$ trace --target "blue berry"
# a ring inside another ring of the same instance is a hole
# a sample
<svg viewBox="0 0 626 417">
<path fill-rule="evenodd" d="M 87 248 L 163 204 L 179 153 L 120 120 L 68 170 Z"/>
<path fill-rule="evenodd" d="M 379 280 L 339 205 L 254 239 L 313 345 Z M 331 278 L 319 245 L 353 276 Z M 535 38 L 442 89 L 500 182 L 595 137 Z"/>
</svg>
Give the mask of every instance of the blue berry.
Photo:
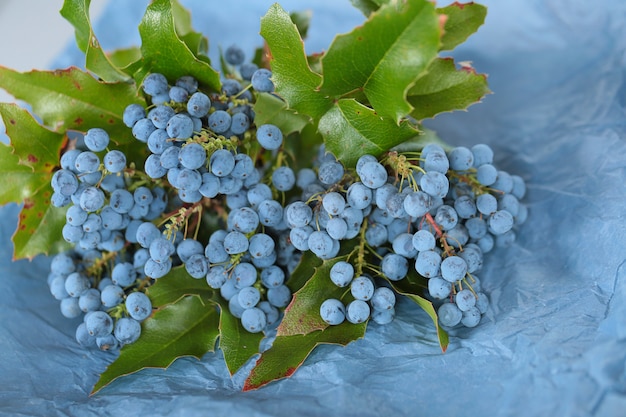
<svg viewBox="0 0 626 417">
<path fill-rule="evenodd" d="M 279 308 L 286 307 L 292 299 L 291 290 L 285 284 L 279 286 L 268 289 L 267 294 L 267 299 L 271 305 Z"/>
<path fill-rule="evenodd" d="M 282 144 L 283 140 L 283 136 L 281 130 L 277 126 L 270 124 L 265 124 L 258 127 L 256 133 L 257 139 L 259 143 L 264 149 L 271 150 L 275 150 L 279 148 Z"/>
<path fill-rule="evenodd" d="M 152 313 L 152 304 L 150 300 L 147 295 L 141 292 L 131 292 L 127 297 L 125 303 L 126 309 L 129 315 L 134 319 L 138 321 L 142 321 L 149 317 Z"/>
<path fill-rule="evenodd" d="M 176 80 L 176 81 L 175 85 L 179 87 L 184 88 L 189 94 L 193 94 L 197 91 L 198 87 L 198 82 L 193 76 L 185 75 L 180 77 Z"/>
<path fill-rule="evenodd" d="M 103 306 L 107 308 L 111 308 L 116 306 L 122 302 L 124 295 L 124 290 L 118 285 L 112 284 L 104 287 L 101 291 L 101 301 Z"/>
<path fill-rule="evenodd" d="M 239 46 L 235 45 L 231 45 L 224 51 L 224 60 L 231 65 L 238 65 L 242 64 L 245 58 L 245 54 L 243 50 Z"/>
<path fill-rule="evenodd" d="M 116 321 L 114 332 L 114 335 L 121 345 L 124 345 L 134 343 L 139 337 L 141 333 L 141 327 L 140 323 L 136 320 L 132 318 L 122 318 Z"/>
<path fill-rule="evenodd" d="M 449 256 L 442 260 L 440 265 L 441 277 L 450 282 L 455 282 L 463 279 L 467 272 L 467 264 L 464 259 L 459 256 Z"/>
<path fill-rule="evenodd" d="M 357 299 L 349 303 L 346 308 L 346 318 L 350 323 L 357 324 L 365 322 L 369 318 L 370 314 L 370 308 L 368 303 L 362 300 Z"/>
<path fill-rule="evenodd" d="M 146 115 L 144 107 L 138 104 L 130 104 L 124 109 L 123 116 L 123 123 L 129 128 L 133 128 L 136 122 L 146 117 Z"/>
<path fill-rule="evenodd" d="M 253 88 L 258 92 L 274 92 L 274 85 L 271 79 L 272 73 L 269 69 L 261 68 L 254 72 L 251 78 L 251 83 Z"/>
<path fill-rule="evenodd" d="M 474 162 L 474 156 L 471 150 L 465 147 L 460 146 L 454 148 L 448 153 L 448 157 L 450 162 L 450 168 L 456 171 L 467 171 L 473 166 Z"/>
<path fill-rule="evenodd" d="M 285 192 L 290 190 L 294 187 L 296 180 L 295 175 L 292 169 L 285 166 L 283 166 L 276 169 L 272 174 L 272 183 L 277 190 Z"/>
<path fill-rule="evenodd" d="M 337 325 L 342 323 L 345 319 L 345 307 L 343 303 L 339 300 L 335 299 L 328 299 L 321 303 L 320 310 L 320 315 L 323 320 L 330 325 Z"/>
<path fill-rule="evenodd" d="M 92 336 L 97 337 L 101 337 L 105 336 L 109 334 L 113 331 L 113 319 L 106 312 L 102 311 L 95 311 L 85 316 L 84 321 L 86 328 L 87 332 Z"/>
<path fill-rule="evenodd" d="M 99 152 L 105 150 L 109 144 L 110 139 L 108 133 L 104 129 L 98 128 L 92 128 L 87 131 L 84 137 L 85 144 L 89 150 L 95 152 Z"/>
<path fill-rule="evenodd" d="M 169 90 L 168 94 L 170 99 L 174 102 L 177 103 L 185 103 L 187 100 L 189 96 L 189 92 L 184 88 L 179 86 L 172 86 Z"/>
<path fill-rule="evenodd" d="M 228 131 L 231 125 L 232 119 L 230 114 L 223 110 L 218 110 L 209 115 L 208 121 L 208 125 L 210 129 L 214 132 L 219 134 Z"/>
<path fill-rule="evenodd" d="M 113 283 L 121 287 L 125 287 L 129 286 L 134 283 L 134 282 L 137 277 L 136 271 L 134 265 L 129 262 L 123 262 L 116 265 L 113 269 L 111 273 L 111 278 Z"/>
<path fill-rule="evenodd" d="M 162 93 L 167 92 L 168 86 L 167 80 L 163 74 L 157 73 L 151 73 L 145 77 L 142 83 L 142 87 L 145 93 L 151 96 L 154 96 Z"/>
<path fill-rule="evenodd" d="M 223 149 L 219 149 L 212 154 L 210 158 L 210 167 L 211 171 L 215 176 L 220 177 L 225 177 L 230 174 L 233 170 L 235 166 L 235 159 L 231 152 L 227 150 Z"/>
<path fill-rule="evenodd" d="M 383 257 L 381 264 L 381 270 L 384 275 L 388 278 L 393 281 L 397 281 L 403 279 L 406 275 L 408 271 L 408 262 L 406 258 L 397 254 L 393 253 L 389 253 Z"/>
<path fill-rule="evenodd" d="M 354 277 L 354 267 L 349 263 L 345 261 L 339 261 L 332 266 L 330 271 L 329 276 L 332 282 L 339 287 L 345 287 L 349 285 Z"/>
<path fill-rule="evenodd" d="M 443 326 L 450 327 L 456 326 L 461 320 L 463 314 L 454 303 L 444 303 L 438 308 L 437 313 L 439 319 L 439 323 Z"/>
<path fill-rule="evenodd" d="M 134 137 L 138 140 L 142 142 L 147 142 L 150 135 L 153 131 L 157 129 L 150 119 L 146 117 L 136 121 L 132 128 L 132 133 Z"/>
<path fill-rule="evenodd" d="M 194 117 L 200 118 L 206 116 L 210 110 L 211 104 L 210 98 L 205 94 L 201 92 L 195 92 L 189 99 L 187 103 L 187 110 L 190 115 Z"/>
<path fill-rule="evenodd" d="M 257 333 L 261 331 L 265 328 L 267 324 L 267 320 L 266 315 L 264 311 L 258 308 L 251 308 L 244 311 L 241 316 L 241 323 L 245 330 L 252 333 Z"/>
<path fill-rule="evenodd" d="M 358 300 L 367 301 L 371 299 L 374 293 L 375 288 L 373 282 L 369 277 L 365 276 L 360 276 L 352 280 L 350 286 L 350 290 L 353 297 Z"/>
<path fill-rule="evenodd" d="M 103 161 L 105 167 L 109 172 L 116 173 L 121 172 L 126 166 L 126 157 L 122 151 L 116 150 L 111 150 L 105 154 Z"/>
<path fill-rule="evenodd" d="M 179 113 L 171 117 L 168 121 L 165 128 L 169 137 L 179 140 L 183 140 L 191 137 L 194 131 L 194 124 L 191 118 L 184 114 Z"/>
<path fill-rule="evenodd" d="M 376 189 L 381 187 L 386 183 L 388 176 L 385 167 L 377 161 L 368 161 L 363 164 L 360 169 L 357 165 L 357 172 L 363 184 L 372 189 Z"/>
<path fill-rule="evenodd" d="M 165 129 L 169 120 L 175 115 L 175 111 L 171 107 L 164 105 L 159 105 L 151 109 L 148 113 L 148 117 L 156 128 Z"/>
<path fill-rule="evenodd" d="M 419 252 L 415 264 L 415 268 L 418 273 L 426 278 L 430 278 L 438 276 L 440 274 L 441 256 L 436 252 L 432 250 L 428 250 Z"/>
</svg>

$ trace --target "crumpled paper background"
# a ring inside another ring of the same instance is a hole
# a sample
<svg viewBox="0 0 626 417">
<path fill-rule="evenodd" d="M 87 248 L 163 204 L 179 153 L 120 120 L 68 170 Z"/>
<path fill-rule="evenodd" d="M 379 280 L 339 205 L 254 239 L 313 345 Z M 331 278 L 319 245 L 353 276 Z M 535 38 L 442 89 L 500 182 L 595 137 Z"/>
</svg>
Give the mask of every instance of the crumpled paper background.
<svg viewBox="0 0 626 417">
<path fill-rule="evenodd" d="M 110 354 L 82 350 L 74 341 L 75 322 L 62 318 L 57 301 L 50 296 L 46 283 L 48 259 L 12 262 L 10 237 L 16 225 L 18 208 L 10 205 L 0 211 L 0 414 L 14 416 L 186 416 L 412 416 L 623 416 L 626 410 L 626 1 L 589 2 L 584 0 L 484 0 L 490 9 L 485 25 L 453 54 L 458 61 L 471 60 L 478 72 L 487 73 L 493 93 L 467 111 L 444 114 L 427 124 L 451 144 L 489 143 L 495 149 L 498 167 L 526 178 L 530 215 L 513 247 L 488 254 L 481 277 L 493 306 L 477 328 L 454 331 L 448 352 L 441 355 L 429 319 L 413 303 L 400 302 L 397 319 L 388 326 L 371 325 L 365 338 L 346 347 L 324 346 L 316 349 L 294 376 L 249 393 L 240 392 L 246 372 L 230 377 L 219 352 L 209 354 L 201 361 L 180 358 L 168 370 L 146 370 L 118 380 L 93 397 L 88 395 L 99 374 L 114 357 Z M 267 1 L 208 2 L 191 0 L 181 2 L 193 10 L 194 27 L 209 36 L 213 52 L 234 42 L 251 50 L 259 44 L 258 19 L 271 3 Z M 326 48 L 335 33 L 349 30 L 363 19 L 346 1 L 281 2 L 287 10 L 314 9 L 308 53 Z M 147 1 L 112 0 L 95 31 L 106 49 L 138 43 L 136 27 Z M 79 53 L 71 47 L 53 64 L 54 68 L 83 62 Z"/>
</svg>

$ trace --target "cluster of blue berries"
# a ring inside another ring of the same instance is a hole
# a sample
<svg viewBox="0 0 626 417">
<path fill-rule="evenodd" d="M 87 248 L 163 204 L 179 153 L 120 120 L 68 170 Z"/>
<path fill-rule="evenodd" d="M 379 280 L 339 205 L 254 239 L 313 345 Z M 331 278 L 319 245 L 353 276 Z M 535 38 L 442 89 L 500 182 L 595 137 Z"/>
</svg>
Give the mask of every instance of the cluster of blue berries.
<svg viewBox="0 0 626 417">
<path fill-rule="evenodd" d="M 54 173 L 51 183 L 54 192 L 50 202 L 57 207 L 67 207 L 65 224 L 62 230 L 63 239 L 74 246 L 70 252 L 60 254 L 53 258 L 48 281 L 52 295 L 59 300 L 62 314 L 69 318 L 85 317 L 77 328 L 76 337 L 80 343 L 89 346 L 98 345 L 103 351 L 131 343 L 139 337 L 141 328 L 139 323 L 150 315 L 152 309 L 151 302 L 143 292 L 139 291 L 145 278 L 144 269 L 146 257 L 128 246 L 136 242 L 136 231 L 143 223 L 151 222 L 161 217 L 168 204 L 167 191 L 155 184 L 143 185 L 129 174 L 125 154 L 118 150 L 110 150 L 110 137 L 104 129 L 93 128 L 73 143 L 73 147 L 62 154 L 60 161 L 61 168 Z"/>
<path fill-rule="evenodd" d="M 379 161 L 368 154 L 360 158 L 355 169 L 359 181 L 348 183 L 345 191 L 324 193 L 319 210 L 324 212 L 317 224 L 326 227 L 326 231 L 314 231 L 309 227 L 308 233 L 323 233 L 323 239 L 315 237 L 315 242 L 326 240 L 326 244 L 309 247 L 313 252 L 324 246 L 328 251 L 318 255 L 332 257 L 337 253 L 334 239 L 353 238 L 361 227 L 366 246 L 378 261 L 365 275 L 359 263 L 337 262 L 330 271 L 330 279 L 339 287 L 350 286 L 350 293 L 345 300 L 329 299 L 321 305 L 320 314 L 327 323 L 335 325 L 345 321 L 359 323 L 371 317 L 376 322 L 388 322 L 394 314 L 393 293 L 384 286 L 377 286 L 382 275 L 390 283 L 402 280 L 415 273 L 428 279 L 427 297 L 437 304 L 440 325 L 451 327 L 461 324 L 467 327 L 475 327 L 487 310 L 488 300 L 477 275 L 483 264 L 483 255 L 496 247 L 508 247 L 516 240 L 515 228 L 525 222 L 528 214 L 527 207 L 519 202 L 527 192 L 523 178 L 496 169 L 493 163 L 493 151 L 488 145 L 480 144 L 471 148 L 455 147 L 446 152 L 439 144 L 429 144 L 418 152 L 401 154 L 392 151 Z M 353 223 L 335 221 L 336 217 L 360 220 Z M 307 234 L 295 227 L 298 242 Z"/>
<path fill-rule="evenodd" d="M 111 148 L 106 130 L 93 127 L 61 156 L 61 167 L 52 177 L 52 204 L 59 207 L 68 206 L 63 238 L 75 248 L 53 258 L 49 280 L 51 294 L 60 301 L 62 314 L 72 319 L 84 315 L 75 335 L 80 344 L 110 349 L 136 341 L 141 332 L 141 322 L 152 314 L 152 305 L 144 290 L 179 265 L 193 278 L 203 280 L 228 303 L 228 309 L 248 332 L 257 333 L 276 326 L 293 296 L 287 283 L 305 251 L 331 264 L 328 284 L 347 289 L 340 299 L 320 300 L 319 317 L 330 325 L 367 322 L 388 323 L 395 317 L 395 282 L 418 275 L 428 279 L 426 296 L 438 304 L 439 322 L 445 326 L 476 326 L 489 305 L 478 276 L 485 252 L 514 243 L 516 227 L 526 221 L 527 209 L 520 201 L 526 192 L 523 179 L 494 168 L 492 149 L 485 145 L 448 149 L 432 143 L 415 152 L 389 152 L 382 156 L 363 155 L 354 169 L 348 169 L 322 146 L 310 166 L 296 170 L 289 165 L 282 131 L 273 124 L 256 125 L 253 105 L 258 93 L 273 93 L 271 71 L 244 63 L 241 49 L 232 46 L 225 51 L 225 61 L 236 68 L 240 77 L 224 79 L 220 92 L 204 92 L 193 77 L 182 76 L 172 84 L 160 73 L 147 74 L 141 88 L 151 103 L 147 108 L 133 103 L 125 109 L 122 120 L 147 154 L 141 170 L 127 163 L 125 153 Z"/>
</svg>

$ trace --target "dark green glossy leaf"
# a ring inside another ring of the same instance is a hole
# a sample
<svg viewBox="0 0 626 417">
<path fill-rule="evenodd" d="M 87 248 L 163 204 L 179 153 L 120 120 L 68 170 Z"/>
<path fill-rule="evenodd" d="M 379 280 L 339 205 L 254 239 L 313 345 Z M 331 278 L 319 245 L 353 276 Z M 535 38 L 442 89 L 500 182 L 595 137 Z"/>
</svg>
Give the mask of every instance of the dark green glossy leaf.
<svg viewBox="0 0 626 417">
<path fill-rule="evenodd" d="M 340 99 L 321 119 L 319 123 L 319 130 L 323 137 L 328 150 L 334 153 L 337 158 L 347 167 L 353 167 L 360 156 L 367 154 L 378 156 L 395 146 L 418 134 L 417 130 L 406 121 L 397 125 L 392 119 L 383 119 L 373 110 L 352 99 Z"/>
<path fill-rule="evenodd" d="M 332 298 L 341 299 L 348 289 L 338 287 L 330 281 L 329 275 L 331 267 L 341 260 L 345 260 L 347 256 L 337 257 L 323 262 L 308 250 L 303 256 L 299 265 L 288 282 L 294 288 L 300 287 L 294 294 L 291 302 L 285 310 L 284 317 L 277 330 L 277 336 L 303 335 L 328 328 L 328 324 L 322 320 L 319 313 L 321 304 L 327 299 Z"/>
<path fill-rule="evenodd" d="M 437 9 L 437 12 L 446 16 L 446 20 L 444 26 L 444 33 L 442 39 L 441 50 L 451 50 L 461 43 L 465 41 L 471 34 L 475 33 L 484 22 L 488 9 L 484 6 L 473 2 L 465 3 L 455 2 L 445 7 Z"/>
<path fill-rule="evenodd" d="M 142 333 L 139 339 L 134 343 L 123 347 L 118 358 L 103 372 L 93 389 L 92 394 L 98 391 L 118 378 L 146 368 L 168 368 L 177 358 L 190 356 L 200 359 L 208 352 L 214 351 L 218 335 L 218 312 L 215 305 L 202 302 L 198 296 L 188 296 L 157 311 L 142 323 Z"/>
<path fill-rule="evenodd" d="M 42 119 L 43 124 L 59 131 L 74 130 L 84 132 L 93 127 L 101 127 L 108 131 L 114 144 L 135 143 L 130 130 L 123 124 L 122 115 L 125 107 L 132 103 L 145 105 L 145 101 L 139 97 L 133 85 L 124 83 L 106 83 L 97 80 L 89 74 L 73 67 L 64 70 L 48 71 L 33 71 L 22 73 L 0 66 L 0 86 L 18 99 L 30 103 L 35 114 Z"/>
<path fill-rule="evenodd" d="M 162 307 L 176 302 L 182 298 L 189 295 L 197 295 L 204 302 L 215 302 L 216 298 L 215 291 L 207 285 L 206 280 L 202 279 L 195 279 L 188 274 L 184 266 L 179 266 L 174 268 L 165 276 L 155 281 L 155 283 L 146 290 L 146 294 L 149 296 L 154 307 Z"/>
<path fill-rule="evenodd" d="M 246 363 L 253 356 L 259 353 L 259 344 L 265 335 L 262 333 L 251 333 L 245 330 L 241 324 L 240 320 L 231 314 L 228 308 L 228 301 L 221 298 L 219 302 L 221 310 L 219 326 L 220 332 L 220 338 L 219 345 L 223 353 L 227 367 L 231 375 L 232 375 Z"/>
<path fill-rule="evenodd" d="M 141 49 L 143 56 L 142 68 L 134 75 L 138 85 L 148 72 L 159 72 L 166 76 L 170 82 L 174 82 L 179 76 L 190 75 L 194 77 L 201 83 L 215 90 L 219 90 L 221 85 L 219 74 L 206 62 L 198 58 L 185 42 L 177 35 L 171 0 L 155 0 L 149 5 L 139 26 L 142 43 Z"/>
<path fill-rule="evenodd" d="M 257 389 L 273 381 L 290 376 L 297 370 L 312 351 L 320 344 L 329 344 L 346 345 L 363 337 L 366 329 L 366 322 L 356 325 L 346 322 L 336 326 L 331 326 L 325 329 L 304 335 L 280 336 L 275 339 L 271 348 L 262 353 L 244 384 L 244 391 Z"/>
<path fill-rule="evenodd" d="M 97 75 L 106 82 L 127 81 L 131 79 L 129 75 L 125 73 L 111 61 L 100 46 L 92 28 L 89 13 L 89 7 L 92 0 L 65 0 L 60 13 L 66 19 L 74 26 L 75 32 L 76 42 L 80 50 L 84 52 L 86 56 L 86 68 Z"/>
<path fill-rule="evenodd" d="M 11 146 L 1 145 L 0 152 L 0 181 L 3 185 L 0 194 L 0 204 L 13 203 L 23 204 L 16 232 L 13 236 L 14 250 L 14 258 L 32 258 L 39 254 L 53 254 L 68 247 L 61 238 L 61 231 L 65 221 L 65 209 L 53 207 L 50 203 L 52 192 L 50 184 L 53 170 L 57 166 L 60 152 L 66 141 L 65 136 L 47 129 L 40 125 L 28 111 L 14 104 L 0 103 L 0 114 L 11 142 Z"/>
<path fill-rule="evenodd" d="M 208 42 L 206 37 L 200 33 L 195 32 L 191 32 L 187 34 L 180 36 L 181 39 L 194 54 L 198 60 L 205 62 L 210 65 L 210 60 L 206 54 L 208 53 Z"/>
<path fill-rule="evenodd" d="M 194 54 L 197 58 L 210 64 L 210 61 L 207 55 L 208 53 L 208 39 L 201 33 L 193 30 L 192 21 L 192 17 L 190 11 L 180 4 L 178 0 L 172 0 L 172 12 L 174 20 L 176 32 L 180 38 Z"/>
<path fill-rule="evenodd" d="M 441 29 L 438 16 L 432 2 L 425 0 L 415 0 L 407 2 L 394 2 L 384 5 L 377 11 L 371 14 L 366 22 L 349 33 L 337 36 L 322 59 L 324 77 L 321 92 L 337 98 L 362 89 L 371 105 L 379 115 L 397 122 L 411 111 L 411 107 L 405 98 L 406 92 L 412 84 L 426 69 L 430 63 L 437 55 L 440 45 Z"/>
<path fill-rule="evenodd" d="M 274 124 L 280 128 L 284 135 L 288 135 L 294 132 L 300 132 L 309 122 L 309 118 L 303 115 L 295 113 L 294 111 L 287 108 L 287 104 L 282 100 L 274 95 L 267 93 L 258 93 L 256 101 L 254 105 L 255 119 L 255 124 L 258 126 L 268 123 Z"/>
<path fill-rule="evenodd" d="M 407 97 L 414 109 L 411 114 L 415 119 L 420 120 L 431 117 L 443 112 L 465 109 L 471 105 L 480 101 L 486 94 L 490 93 L 485 75 L 477 73 L 467 64 L 457 69 L 452 58 L 439 58 L 431 63 L 427 73 L 416 82 L 410 89 Z"/>
<path fill-rule="evenodd" d="M 302 40 L 295 25 L 288 14 L 278 4 L 274 4 L 261 20 L 261 33 L 268 45 L 271 55 L 270 62 L 277 94 L 287 101 L 289 107 L 299 113 L 305 114 L 315 119 L 321 117 L 331 105 L 331 100 L 327 97 L 320 94 L 317 89 L 323 78 L 318 74 L 313 72 L 309 67 Z"/>
</svg>

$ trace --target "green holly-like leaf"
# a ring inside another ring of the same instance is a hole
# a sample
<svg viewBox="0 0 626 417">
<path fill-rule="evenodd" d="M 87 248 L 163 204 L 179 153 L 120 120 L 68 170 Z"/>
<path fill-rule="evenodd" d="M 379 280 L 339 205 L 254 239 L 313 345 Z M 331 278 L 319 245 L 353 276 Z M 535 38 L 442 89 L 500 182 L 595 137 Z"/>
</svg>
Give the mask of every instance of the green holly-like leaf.
<svg viewBox="0 0 626 417">
<path fill-rule="evenodd" d="M 447 332 L 441 328 L 438 322 L 438 317 L 435 309 L 432 303 L 428 300 L 421 296 L 427 288 L 427 279 L 420 276 L 412 270 L 407 277 L 399 281 L 389 281 L 392 286 L 398 293 L 406 296 L 421 307 L 428 315 L 432 320 L 436 328 L 439 344 L 442 352 L 446 352 L 449 342 L 449 338 Z"/>
<path fill-rule="evenodd" d="M 164 277 L 158 279 L 146 292 L 155 307 L 162 307 L 175 304 L 189 295 L 194 295 L 204 303 L 219 312 L 219 322 L 215 325 L 219 330 L 220 339 L 219 344 L 224 356 L 227 367 L 232 375 L 253 356 L 258 353 L 260 343 L 263 337 L 263 333 L 254 334 L 246 331 L 242 326 L 239 319 L 231 314 L 228 307 L 228 302 L 206 284 L 206 279 L 195 279 L 188 274 L 183 266 L 174 268 Z"/>
<path fill-rule="evenodd" d="M 143 57 L 142 66 L 135 74 L 135 79 L 139 85 L 148 72 L 158 72 L 164 75 L 172 82 L 184 75 L 194 76 L 201 84 L 218 91 L 221 85 L 219 74 L 204 59 L 199 59 L 177 33 L 172 0 L 155 0 L 147 8 L 139 27 L 142 43 L 141 49 Z"/>
<path fill-rule="evenodd" d="M 65 208 L 58 208 L 51 205 L 50 198 L 52 194 L 52 188 L 47 184 L 34 195 L 23 200 L 24 204 L 19 215 L 18 227 L 12 238 L 14 245 L 14 252 L 13 259 L 31 259 L 40 254 L 50 255 L 62 252 L 69 249 L 69 245 L 61 238 L 63 225 L 66 223 Z"/>
<path fill-rule="evenodd" d="M 259 352 L 259 345 L 264 336 L 263 332 L 257 333 L 251 333 L 244 329 L 241 323 L 241 320 L 232 315 L 228 307 L 228 302 L 220 297 L 219 303 L 221 312 L 219 321 L 220 337 L 219 346 L 223 353 L 226 365 L 231 375 L 241 368 L 248 360 Z"/>
<path fill-rule="evenodd" d="M 193 30 L 192 21 L 192 17 L 190 11 L 183 6 L 176 0 L 172 0 L 172 12 L 174 20 L 176 32 L 180 38 L 188 47 L 198 59 L 206 62 L 210 64 L 210 60 L 207 55 L 208 53 L 208 39 L 201 33 Z"/>
<path fill-rule="evenodd" d="M 288 109 L 287 104 L 282 100 L 274 95 L 267 93 L 258 93 L 256 101 L 254 105 L 255 119 L 255 124 L 258 126 L 268 123 L 273 124 L 280 128 L 284 135 L 288 135 L 294 132 L 300 132 L 309 122 L 309 118 L 301 114 L 297 114 L 292 110 Z"/>
<path fill-rule="evenodd" d="M 261 33 L 268 45 L 271 55 L 270 62 L 272 70 L 272 78 L 278 95 L 282 97 L 288 104 L 289 108 L 316 119 L 322 116 L 331 105 L 332 100 L 316 91 L 322 80 L 322 76 L 314 72 L 309 67 L 302 40 L 295 25 L 288 14 L 277 4 L 273 4 L 261 21 Z"/>
<path fill-rule="evenodd" d="M 277 330 L 277 336 L 270 349 L 262 353 L 245 384 L 244 390 L 255 389 L 272 381 L 289 376 L 299 367 L 314 348 L 321 344 L 332 344 L 345 345 L 364 336 L 366 328 L 366 322 L 357 325 L 347 322 L 337 326 L 330 326 L 322 320 L 319 314 L 321 304 L 327 299 L 334 298 L 347 302 L 351 300 L 350 292 L 333 284 L 329 278 L 329 271 L 336 263 L 347 258 L 345 254 L 332 259 L 323 261 L 310 252 L 305 252 L 299 265 L 293 273 L 288 283 L 295 292 L 291 302 L 285 311 L 283 319 Z"/>
<path fill-rule="evenodd" d="M 198 296 L 187 296 L 174 303 L 160 309 L 142 323 L 142 334 L 136 342 L 125 346 L 121 349 L 119 357 L 101 374 L 100 378 L 92 390 L 92 394 L 98 391 L 118 378 L 148 368 L 167 368 L 177 359 L 181 357 L 194 357 L 200 360 L 207 352 L 214 351 L 219 333 L 218 328 L 219 314 L 214 304 L 204 303 Z"/>
<path fill-rule="evenodd" d="M 299 265 L 292 275 L 293 280 L 288 280 L 291 290 L 298 289 L 294 292 L 292 301 L 285 310 L 284 317 L 277 330 L 277 336 L 304 335 L 327 328 L 328 324 L 322 320 L 319 313 L 322 302 L 327 299 L 332 298 L 341 299 L 346 290 L 333 284 L 329 277 L 330 270 L 339 260 L 345 260 L 346 256 L 337 257 L 330 260 L 323 261 L 307 250 L 303 256 Z"/>
<path fill-rule="evenodd" d="M 480 101 L 486 94 L 490 93 L 485 75 L 476 73 L 467 63 L 458 70 L 452 58 L 439 58 L 431 63 L 427 73 L 412 86 L 408 93 L 408 100 L 414 108 L 411 114 L 415 119 L 420 120 L 434 116 L 442 112 L 465 109 L 471 105 Z"/>
<path fill-rule="evenodd" d="M 319 120 L 319 130 L 323 137 L 327 148 L 347 167 L 353 167 L 360 156 L 367 154 L 378 156 L 395 146 L 420 133 L 411 125 L 405 121 L 397 125 L 393 120 L 381 118 L 375 111 L 353 99 L 341 99 Z"/>
<path fill-rule="evenodd" d="M 437 12 L 446 16 L 446 20 L 444 26 L 444 33 L 442 39 L 442 43 L 441 50 L 451 50 L 464 41 L 472 34 L 477 31 L 479 27 L 483 24 L 488 10 L 485 6 L 471 2 L 467 3 L 460 3 L 456 2 L 445 7 L 437 9 Z"/>
<path fill-rule="evenodd" d="M 30 167 L 19 163 L 19 158 L 13 154 L 10 146 L 0 144 L 0 180 L 3 185 L 0 191 L 0 204 L 14 203 L 23 204 L 20 214 L 16 231 L 12 238 L 14 245 L 13 260 L 25 258 L 31 259 L 40 254 L 53 254 L 58 253 L 68 248 L 64 241 L 60 239 L 62 228 L 65 223 L 65 210 L 54 207 L 50 204 L 52 189 L 49 184 L 51 174 L 44 172 L 36 172 Z"/>
<path fill-rule="evenodd" d="M 53 170 L 56 166 L 61 149 L 66 143 L 65 136 L 47 129 L 40 125 L 28 111 L 14 104 L 0 103 L 0 115 L 6 127 L 6 132 L 11 140 L 11 146 L 1 145 L 0 150 L 0 181 L 3 185 L 0 194 L 0 204 L 14 203 L 23 204 L 17 229 L 13 237 L 15 259 L 30 258 L 42 253 L 47 254 L 55 253 L 67 247 L 59 238 L 65 219 L 65 210 L 54 207 L 50 204 L 52 189 L 50 185 Z"/>
<path fill-rule="evenodd" d="M 416 0 L 407 2 L 391 2 L 370 15 L 366 22 L 349 33 L 337 36 L 322 59 L 323 73 L 324 77 L 321 92 L 337 98 L 347 95 L 355 91 L 362 90 L 372 106 L 381 117 L 389 118 L 396 122 L 411 112 L 411 107 L 405 98 L 407 90 L 426 69 L 432 60 L 436 58 L 440 46 L 441 28 L 438 15 L 432 2 L 425 0 Z"/>
<path fill-rule="evenodd" d="M 262 353 L 245 382 L 243 390 L 247 391 L 259 388 L 273 381 L 291 376 L 297 370 L 312 351 L 320 344 L 327 344 L 346 345 L 363 337 L 366 329 L 366 323 L 356 324 L 346 322 L 336 326 L 331 326 L 325 329 L 304 335 L 280 336 L 275 339 L 271 348 Z"/>
<path fill-rule="evenodd" d="M 48 71 L 33 71 L 22 73 L 0 66 L 0 86 L 15 97 L 32 105 L 33 112 L 42 119 L 43 124 L 57 131 L 74 130 L 84 132 L 93 127 L 100 127 L 107 130 L 113 142 L 119 144 L 134 143 L 134 139 L 129 129 L 123 124 L 122 115 L 125 107 L 132 103 L 145 105 L 145 101 L 136 94 L 136 89 L 131 84 L 121 83 L 107 83 L 99 81 L 89 74 L 77 68 L 72 67 L 64 70 Z"/>
<path fill-rule="evenodd" d="M 184 266 L 180 266 L 174 268 L 165 276 L 155 281 L 155 283 L 146 290 L 146 294 L 150 297 L 153 307 L 162 307 L 176 302 L 189 295 L 196 295 L 205 302 L 216 303 L 216 295 L 214 290 L 207 285 L 206 280 L 202 279 L 195 279 L 188 274 Z"/>
<path fill-rule="evenodd" d="M 102 79 L 108 82 L 127 81 L 132 78 L 112 62 L 100 46 L 97 38 L 94 33 L 89 16 L 89 9 L 91 0 L 65 0 L 62 8 L 60 14 L 74 26 L 75 30 L 76 43 L 80 50 L 84 52 L 86 57 L 86 69 L 96 74 Z"/>
</svg>

